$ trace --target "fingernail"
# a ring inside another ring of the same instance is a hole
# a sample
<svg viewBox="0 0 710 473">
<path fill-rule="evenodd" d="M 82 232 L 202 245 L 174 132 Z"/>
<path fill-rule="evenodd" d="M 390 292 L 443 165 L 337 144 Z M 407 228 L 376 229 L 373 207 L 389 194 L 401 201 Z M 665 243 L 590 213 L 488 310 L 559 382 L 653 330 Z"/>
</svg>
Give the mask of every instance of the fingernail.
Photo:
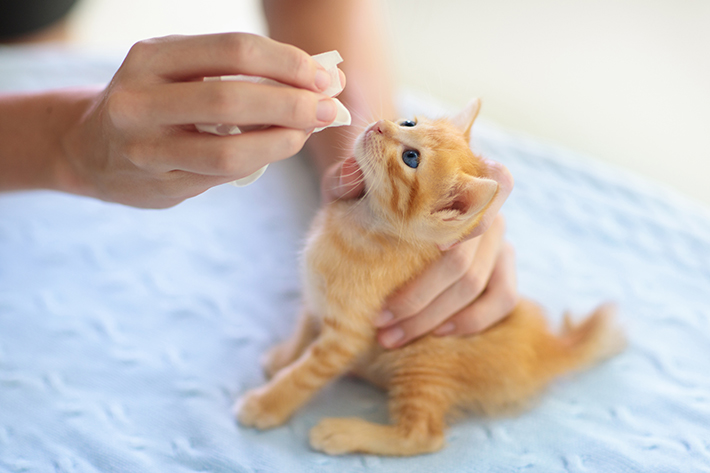
<svg viewBox="0 0 710 473">
<path fill-rule="evenodd" d="M 324 99 L 319 102 L 317 106 L 316 117 L 320 122 L 324 122 L 329 123 L 333 121 L 336 117 L 337 111 L 335 103 L 332 99 Z"/>
<path fill-rule="evenodd" d="M 382 327 L 387 325 L 394 320 L 394 315 L 391 311 L 387 310 L 383 310 L 375 319 L 374 324 L 378 327 Z"/>
<path fill-rule="evenodd" d="M 321 69 L 317 69 L 315 77 L 315 84 L 317 88 L 321 91 L 325 90 L 331 85 L 331 80 L 330 76 L 326 71 Z"/>
<path fill-rule="evenodd" d="M 397 327 L 384 331 L 380 336 L 380 341 L 382 345 L 388 348 L 392 348 L 400 341 L 404 338 L 404 330 L 398 327 Z"/>
<path fill-rule="evenodd" d="M 433 332 L 435 334 L 433 335 L 442 336 L 447 335 L 453 332 L 455 328 L 455 324 L 452 322 L 447 322 L 447 323 L 441 326 Z"/>
</svg>

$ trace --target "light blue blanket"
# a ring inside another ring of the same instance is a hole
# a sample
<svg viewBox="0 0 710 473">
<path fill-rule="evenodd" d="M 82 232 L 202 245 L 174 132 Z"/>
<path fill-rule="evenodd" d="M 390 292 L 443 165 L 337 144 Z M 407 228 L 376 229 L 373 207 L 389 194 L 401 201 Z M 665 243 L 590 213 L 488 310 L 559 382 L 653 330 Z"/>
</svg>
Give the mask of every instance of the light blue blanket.
<svg viewBox="0 0 710 473">
<path fill-rule="evenodd" d="M 505 206 L 510 238 L 517 250 L 520 292 L 546 305 L 554 324 L 568 308 L 580 316 L 602 301 L 616 300 L 631 344 L 618 358 L 590 371 L 555 382 L 532 410 L 514 418 L 495 419 L 467 418 L 450 428 L 447 448 L 437 454 L 405 459 L 364 456 L 327 457 L 308 448 L 307 430 L 324 416 L 355 415 L 386 422 L 385 396 L 359 380 L 343 379 L 326 389 L 285 426 L 264 433 L 238 427 L 231 416 L 231 405 L 241 392 L 264 382 L 258 359 L 270 345 L 290 333 L 299 301 L 297 254 L 318 201 L 317 186 L 304 159 L 297 158 L 272 166 L 258 183 L 242 189 L 222 185 L 169 210 L 139 210 L 51 192 L 0 194 L 0 471 L 15 472 L 398 472 L 710 472 L 710 217 L 703 209 L 633 176 L 479 124 L 474 129 L 474 145 L 488 157 L 506 163 L 516 179 L 515 189 Z M 71 54 L 0 48 L 0 90 L 29 89 L 109 80 L 118 63 Z M 435 109 L 430 103 L 407 96 L 402 104 L 406 114 Z"/>
</svg>

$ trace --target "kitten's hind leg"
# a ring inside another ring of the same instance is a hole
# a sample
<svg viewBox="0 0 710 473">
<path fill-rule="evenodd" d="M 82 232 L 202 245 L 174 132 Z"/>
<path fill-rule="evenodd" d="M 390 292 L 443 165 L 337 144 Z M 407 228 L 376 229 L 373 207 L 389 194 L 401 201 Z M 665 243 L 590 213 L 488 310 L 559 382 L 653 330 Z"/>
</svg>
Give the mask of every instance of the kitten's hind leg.
<svg viewBox="0 0 710 473">
<path fill-rule="evenodd" d="M 287 339 L 272 347 L 265 355 L 262 360 L 262 366 L 266 375 L 270 380 L 276 373 L 299 358 L 310 344 L 315 340 L 319 333 L 315 319 L 305 310 L 301 311 L 295 332 Z"/>
<path fill-rule="evenodd" d="M 315 449 L 333 455 L 349 453 L 362 453 L 393 456 L 408 456 L 429 453 L 440 450 L 444 444 L 444 418 L 449 407 L 447 396 L 436 393 L 426 387 L 421 389 L 415 387 L 403 397 L 394 397 L 391 401 L 391 408 L 394 425 L 380 425 L 357 418 L 325 418 L 310 431 L 310 444 Z"/>
<path fill-rule="evenodd" d="M 350 453 L 361 453 L 392 456 L 408 456 L 434 452 L 442 448 L 444 443 L 443 432 L 422 433 L 408 432 L 396 425 L 384 425 L 372 423 L 359 418 L 325 418 L 310 431 L 310 445 L 316 450 L 332 455 L 338 455 Z"/>
</svg>

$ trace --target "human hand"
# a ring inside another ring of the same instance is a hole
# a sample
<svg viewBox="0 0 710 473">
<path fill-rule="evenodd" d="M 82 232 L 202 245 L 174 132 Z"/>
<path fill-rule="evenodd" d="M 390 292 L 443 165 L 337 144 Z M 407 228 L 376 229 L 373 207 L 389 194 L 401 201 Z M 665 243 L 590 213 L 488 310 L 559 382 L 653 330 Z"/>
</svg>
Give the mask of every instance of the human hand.
<svg viewBox="0 0 710 473">
<path fill-rule="evenodd" d="M 440 259 L 436 261 L 419 276 L 392 295 L 386 302 L 382 312 L 375 320 L 375 325 L 379 328 L 378 340 L 385 348 L 396 348 L 430 332 L 436 335 L 468 335 L 483 331 L 503 318 L 514 308 L 517 298 L 514 252 L 512 246 L 504 240 L 505 224 L 504 219 L 498 212 L 512 190 L 513 179 L 504 165 L 487 160 L 488 176 L 499 184 L 498 192 L 482 217 L 479 224 L 464 241 L 445 249 Z M 322 193 L 326 201 L 356 198 L 361 195 L 364 189 L 361 172 L 353 159 L 348 159 L 343 162 L 333 166 L 326 171 L 322 182 Z"/>
<path fill-rule="evenodd" d="M 375 325 L 379 328 L 378 341 L 386 348 L 396 348 L 430 332 L 436 335 L 468 335 L 480 332 L 493 325 L 510 313 L 517 301 L 516 278 L 513 247 L 503 239 L 505 223 L 500 213 L 494 219 L 487 231 L 480 236 L 467 240 L 446 252 L 419 276 L 392 295 L 386 302 L 384 309 L 375 320 Z"/>
<path fill-rule="evenodd" d="M 300 150 L 314 128 L 329 125 L 336 116 L 335 102 L 321 93 L 330 83 L 328 75 L 309 55 L 297 48 L 262 37 L 243 33 L 226 34 L 198 36 L 173 36 L 140 42 L 133 47 L 111 82 L 103 91 L 86 95 L 81 101 L 85 109 L 64 137 L 65 161 L 62 174 L 65 181 L 75 192 L 139 207 L 162 208 L 172 206 L 213 186 L 248 176 L 266 164 L 292 156 Z M 194 123 L 220 123 L 240 125 L 271 125 L 267 128 L 252 130 L 236 136 L 216 136 L 197 132 Z M 242 74 L 268 78 L 292 87 L 284 87 L 246 82 L 202 81 L 203 77 Z"/>
</svg>

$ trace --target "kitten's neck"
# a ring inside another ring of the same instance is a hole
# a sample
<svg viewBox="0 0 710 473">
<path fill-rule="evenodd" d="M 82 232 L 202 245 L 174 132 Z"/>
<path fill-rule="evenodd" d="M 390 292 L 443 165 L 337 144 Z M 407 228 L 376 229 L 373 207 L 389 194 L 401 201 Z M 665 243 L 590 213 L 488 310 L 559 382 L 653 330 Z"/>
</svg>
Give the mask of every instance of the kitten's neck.
<svg viewBox="0 0 710 473">
<path fill-rule="evenodd" d="M 334 309 L 325 306 L 325 300 L 336 301 L 348 299 L 348 294 L 360 294 L 357 315 L 369 319 L 378 313 L 386 297 L 403 284 L 418 274 L 442 253 L 435 244 L 425 245 L 381 231 L 365 206 L 356 206 L 346 202 L 334 202 L 323 208 L 314 221 L 314 226 L 305 250 L 304 259 L 307 269 L 307 281 L 310 281 L 308 298 L 315 313 L 323 314 L 330 313 Z"/>
<path fill-rule="evenodd" d="M 344 201 L 331 203 L 326 211 L 328 223 L 352 249 L 360 248 L 371 253 L 375 248 L 383 252 L 389 252 L 395 250 L 400 253 L 407 252 L 420 253 L 424 255 L 439 255 L 440 251 L 435 243 L 428 243 L 420 240 L 412 239 L 408 231 L 401 229 L 393 228 L 392 224 L 382 222 L 381 217 L 375 214 L 372 209 L 362 201 Z"/>
</svg>

